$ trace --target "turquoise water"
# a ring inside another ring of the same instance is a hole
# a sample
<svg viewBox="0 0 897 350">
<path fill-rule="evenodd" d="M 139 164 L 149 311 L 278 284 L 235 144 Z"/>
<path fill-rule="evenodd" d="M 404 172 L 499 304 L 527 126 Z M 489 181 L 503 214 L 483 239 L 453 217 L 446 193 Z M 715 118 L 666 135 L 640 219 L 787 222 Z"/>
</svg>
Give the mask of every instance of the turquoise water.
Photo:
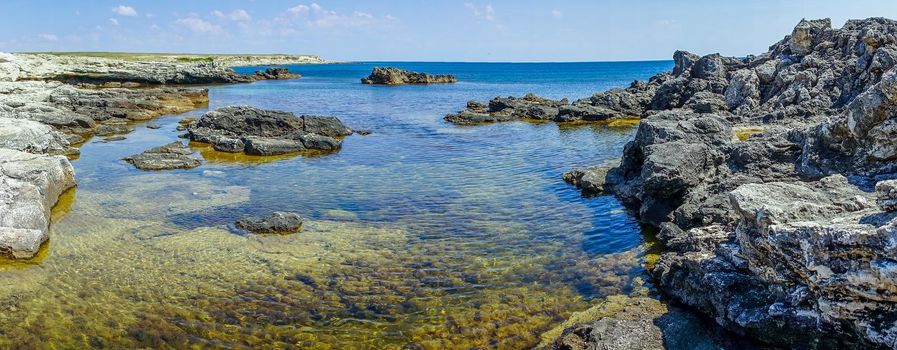
<svg viewBox="0 0 897 350">
<path fill-rule="evenodd" d="M 532 92 L 549 98 L 580 98 L 670 69 L 672 62 L 530 64 L 480 63 L 411 63 L 391 62 L 289 66 L 303 79 L 210 87 L 210 109 L 241 104 L 305 114 L 335 115 L 352 128 L 371 130 L 371 136 L 347 136 L 340 152 L 313 157 L 299 156 L 268 159 L 237 157 L 193 145 L 205 163 L 197 169 L 143 173 L 119 159 L 177 139 L 176 122 L 186 116 L 199 116 L 204 110 L 156 119 L 158 131 L 138 126 L 123 142 L 85 144 L 75 165 L 80 186 L 57 216 L 48 248 L 39 261 L 0 271 L 0 276 L 18 282 L 0 289 L 0 311 L 0 325 L 9 339 L 35 337 L 70 346 L 161 347 L 205 346 L 331 348 L 400 348 L 409 344 L 426 348 L 520 348 L 537 344 L 539 334 L 602 297 L 613 294 L 646 294 L 650 289 L 643 273 L 649 250 L 637 221 L 612 197 L 585 198 L 559 178 L 572 167 L 598 164 L 619 156 L 635 129 L 592 125 L 566 126 L 518 122 L 461 128 L 443 121 L 443 115 L 462 109 L 467 101 Z M 302 233 L 286 236 L 254 236 L 235 231 L 231 223 L 243 215 L 264 215 L 275 210 L 297 212 L 310 219 Z M 359 84 L 374 66 L 393 66 L 432 73 L 455 73 L 460 83 L 448 85 L 383 87 Z M 258 68 L 238 68 L 248 73 Z"/>
</svg>

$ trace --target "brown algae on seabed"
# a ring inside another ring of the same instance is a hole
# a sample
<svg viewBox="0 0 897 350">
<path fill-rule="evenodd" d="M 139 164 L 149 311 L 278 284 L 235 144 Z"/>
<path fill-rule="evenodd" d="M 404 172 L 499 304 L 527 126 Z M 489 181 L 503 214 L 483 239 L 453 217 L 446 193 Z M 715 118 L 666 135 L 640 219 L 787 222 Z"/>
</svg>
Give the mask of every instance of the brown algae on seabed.
<svg viewBox="0 0 897 350">
<path fill-rule="evenodd" d="M 563 123 L 554 122 L 562 129 L 568 129 L 577 128 L 585 126 L 589 126 L 593 128 L 604 128 L 612 130 L 628 131 L 638 126 L 642 119 L 638 117 L 623 117 L 621 118 L 612 118 L 599 121 L 584 121 L 562 122 Z M 547 121 L 539 121 L 542 122 L 549 122 Z"/>
<path fill-rule="evenodd" d="M 612 294 L 627 289 L 642 289 L 631 270 L 642 262 L 643 247 L 594 259 L 556 256 L 558 247 L 572 242 L 550 242 L 541 248 L 484 256 L 479 245 L 467 246 L 450 242 L 430 243 L 400 228 L 404 225 L 377 225 L 348 221 L 311 221 L 302 233 L 284 236 L 240 235 L 221 227 L 184 228 L 162 220 L 167 215 L 188 213 L 246 204 L 249 190 L 238 186 L 219 187 L 210 179 L 193 180 L 161 172 L 132 176 L 125 187 L 106 192 L 79 190 L 62 203 L 73 208 L 53 226 L 51 250 L 47 248 L 39 264 L 0 271 L 5 282 L 0 288 L 0 329 L 5 329 L 0 349 L 49 341 L 62 348 L 105 347 L 181 348 L 190 346 L 251 348 L 256 347 L 321 349 L 357 348 L 396 349 L 412 343 L 426 349 L 486 347 L 521 348 L 537 344 L 541 333 L 589 304 L 560 271 L 567 271 L 603 293 Z M 513 240 L 527 239 L 524 228 L 482 222 L 483 229 Z"/>
<path fill-rule="evenodd" d="M 237 153 L 223 152 L 215 150 L 211 144 L 196 142 L 190 142 L 189 145 L 192 150 L 197 151 L 204 160 L 210 163 L 255 164 L 261 164 L 270 163 L 293 158 L 298 156 L 309 157 L 316 157 L 329 155 L 340 151 L 338 150 L 331 151 L 311 150 L 277 155 L 265 156 L 251 155 L 241 152 Z"/>
</svg>

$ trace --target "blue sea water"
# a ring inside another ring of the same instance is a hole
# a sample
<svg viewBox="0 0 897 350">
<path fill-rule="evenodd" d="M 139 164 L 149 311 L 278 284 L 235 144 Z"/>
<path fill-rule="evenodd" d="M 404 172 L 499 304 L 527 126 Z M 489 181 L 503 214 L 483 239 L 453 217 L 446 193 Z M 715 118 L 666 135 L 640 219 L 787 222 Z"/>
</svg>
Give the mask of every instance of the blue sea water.
<svg viewBox="0 0 897 350">
<path fill-rule="evenodd" d="M 460 127 L 443 121 L 443 115 L 463 109 L 468 100 L 486 101 L 496 96 L 519 96 L 531 92 L 544 97 L 578 99 L 671 69 L 672 61 L 582 63 L 476 63 L 376 62 L 287 66 L 303 78 L 209 87 L 210 109 L 233 105 L 248 105 L 303 114 L 335 115 L 351 128 L 371 130 L 370 136 L 349 135 L 338 153 L 313 156 L 304 155 L 263 159 L 236 157 L 193 145 L 204 163 L 197 169 L 146 173 L 123 163 L 120 158 L 178 139 L 177 122 L 185 116 L 199 116 L 204 110 L 156 119 L 158 130 L 138 126 L 123 142 L 87 142 L 75 164 L 80 184 L 71 209 L 56 226 L 43 268 L 57 271 L 47 284 L 65 284 L 77 294 L 83 270 L 74 271 L 79 262 L 94 259 L 116 260 L 125 265 L 158 259 L 177 263 L 150 269 L 168 277 L 184 274 L 207 295 L 164 299 L 159 306 L 134 307 L 135 290 L 174 293 L 167 288 L 134 281 L 131 289 L 95 290 L 115 297 L 121 308 L 141 309 L 139 316 L 160 321 L 141 325 L 141 333 L 169 340 L 182 333 L 209 343 L 238 341 L 252 347 L 260 339 L 311 348 L 320 343 L 337 348 L 395 348 L 414 343 L 426 348 L 486 346 L 515 348 L 534 345 L 539 334 L 596 299 L 613 294 L 641 294 L 650 289 L 643 272 L 649 248 L 639 223 L 612 197 L 585 198 L 560 178 L 563 171 L 616 159 L 635 128 L 519 122 Z M 299 212 L 312 222 L 302 233 L 286 238 L 251 237 L 246 249 L 224 246 L 232 238 L 198 239 L 193 234 L 211 228 L 232 229 L 231 222 L 245 215 L 263 215 L 277 210 Z M 376 66 L 389 66 L 437 74 L 455 74 L 457 84 L 418 86 L 372 86 L 359 83 Z M 128 247 L 143 259 L 131 259 L 75 242 L 92 233 L 92 240 L 164 237 L 137 240 Z M 160 247 L 157 239 L 189 241 L 192 249 L 212 255 L 205 260 L 166 251 L 180 247 L 173 243 Z M 110 227 L 135 222 L 157 222 L 164 230 L 145 224 L 120 232 L 88 233 L 96 219 Z M 108 345 L 159 345 L 110 331 Z M 91 309 L 70 310 L 62 297 L 56 308 L 103 326 Z M 220 270 L 264 269 L 264 274 L 233 277 Z M 192 195 L 208 206 L 193 210 L 179 201 Z M 243 262 L 237 267 L 212 258 L 220 256 Z M 241 200 L 222 204 L 233 193 L 242 194 Z M 249 73 L 265 67 L 239 67 L 238 72 Z M 109 270 L 104 277 L 134 272 Z M 190 273 L 178 269 L 190 265 Z"/>
</svg>

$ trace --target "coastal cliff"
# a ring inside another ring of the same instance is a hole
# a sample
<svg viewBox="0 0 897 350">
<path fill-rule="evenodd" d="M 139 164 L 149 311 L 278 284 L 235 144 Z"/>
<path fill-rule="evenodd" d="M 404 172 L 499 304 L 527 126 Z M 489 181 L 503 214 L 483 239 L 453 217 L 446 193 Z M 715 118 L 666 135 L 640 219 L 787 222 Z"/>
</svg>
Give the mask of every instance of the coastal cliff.
<svg viewBox="0 0 897 350">
<path fill-rule="evenodd" d="M 897 177 L 894 130 L 897 108 L 897 21 L 881 18 L 848 21 L 841 29 L 833 29 L 829 20 L 803 20 L 783 39 L 761 55 L 736 58 L 675 52 L 675 69 L 624 89 L 612 89 L 578 103 L 643 116 L 633 141 L 627 143 L 618 166 L 589 168 L 565 176 L 573 183 L 587 183 L 588 189 L 614 194 L 638 214 L 641 221 L 659 228 L 658 237 L 666 247 L 652 272 L 662 292 L 672 301 L 703 313 L 722 327 L 772 345 L 805 348 L 897 348 L 897 232 L 890 179 Z"/>
</svg>

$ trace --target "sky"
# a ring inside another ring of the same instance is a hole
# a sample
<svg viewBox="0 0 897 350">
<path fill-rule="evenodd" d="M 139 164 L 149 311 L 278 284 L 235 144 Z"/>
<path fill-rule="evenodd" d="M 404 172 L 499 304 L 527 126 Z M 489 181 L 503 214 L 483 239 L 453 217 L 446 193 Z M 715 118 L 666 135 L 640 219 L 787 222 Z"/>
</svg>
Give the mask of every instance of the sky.
<svg viewBox="0 0 897 350">
<path fill-rule="evenodd" d="M 736 57 L 765 52 L 769 46 L 788 34 L 801 18 L 831 18 L 837 28 L 848 19 L 875 17 L 897 18 L 897 0 L 836 1 L 787 0 L 717 1 L 651 0 L 534 1 L 522 0 L 411 0 L 353 1 L 331 0 L 297 1 L 254 0 L 96 0 L 92 1 L 2 0 L 0 4 L 0 51 L 77 51 L 316 54 L 333 61 L 477 61 L 510 62 L 613 61 L 671 59 L 673 52 L 679 48 L 700 54 L 717 53 Z"/>
</svg>

